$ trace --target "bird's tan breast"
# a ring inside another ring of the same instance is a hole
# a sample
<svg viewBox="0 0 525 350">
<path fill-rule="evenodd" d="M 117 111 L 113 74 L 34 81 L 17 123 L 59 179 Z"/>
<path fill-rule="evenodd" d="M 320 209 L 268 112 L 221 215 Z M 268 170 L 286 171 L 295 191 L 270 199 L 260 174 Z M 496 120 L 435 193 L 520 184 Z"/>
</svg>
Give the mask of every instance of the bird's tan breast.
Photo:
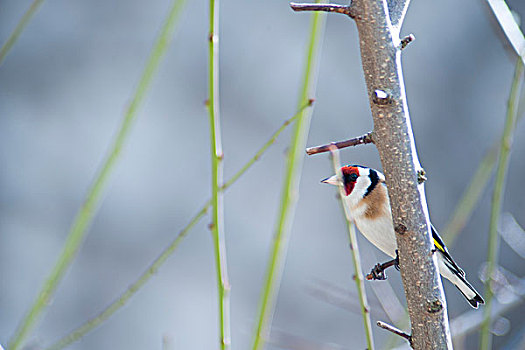
<svg viewBox="0 0 525 350">
<path fill-rule="evenodd" d="M 378 218 L 384 215 L 390 216 L 390 213 L 387 213 L 388 208 L 387 201 L 388 196 L 386 186 L 381 181 L 374 189 L 373 191 L 363 198 L 360 204 L 366 208 L 363 214 L 365 218 L 370 220 Z"/>
</svg>

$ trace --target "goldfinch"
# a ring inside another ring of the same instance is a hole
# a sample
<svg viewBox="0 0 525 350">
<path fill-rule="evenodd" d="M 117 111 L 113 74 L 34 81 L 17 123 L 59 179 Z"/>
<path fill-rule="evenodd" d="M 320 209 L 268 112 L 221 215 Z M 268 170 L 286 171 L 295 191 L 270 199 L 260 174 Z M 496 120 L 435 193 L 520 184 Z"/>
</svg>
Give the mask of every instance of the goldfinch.
<svg viewBox="0 0 525 350">
<path fill-rule="evenodd" d="M 349 165 L 341 168 L 344 190 L 346 195 L 345 200 L 349 207 L 352 218 L 360 232 L 374 245 L 386 254 L 395 259 L 390 262 L 376 265 L 369 276 L 375 279 L 385 279 L 383 271 L 387 266 L 397 265 L 397 244 L 391 216 L 391 209 L 384 175 L 378 171 L 370 168 L 358 165 Z M 465 272 L 458 266 L 449 253 L 443 241 L 433 226 L 431 227 L 440 274 L 454 284 L 468 301 L 472 307 L 477 308 L 479 304 L 484 304 L 484 300 L 466 279 Z M 337 176 L 334 175 L 320 182 L 338 186 Z"/>
</svg>

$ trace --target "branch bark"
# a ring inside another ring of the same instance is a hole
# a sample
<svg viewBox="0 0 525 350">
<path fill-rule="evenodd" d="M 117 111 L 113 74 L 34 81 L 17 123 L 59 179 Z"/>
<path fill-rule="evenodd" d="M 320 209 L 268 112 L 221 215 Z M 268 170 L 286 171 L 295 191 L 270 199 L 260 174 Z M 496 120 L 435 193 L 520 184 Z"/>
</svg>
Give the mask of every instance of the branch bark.
<svg viewBox="0 0 525 350">
<path fill-rule="evenodd" d="M 324 145 L 312 147 L 306 149 L 306 154 L 311 155 L 325 152 L 329 152 L 334 145 L 338 149 L 364 144 L 373 143 L 373 132 L 368 133 L 358 137 L 342 141 L 334 142 Z"/>
<path fill-rule="evenodd" d="M 432 253 L 433 245 L 429 229 L 430 225 L 424 189 L 418 182 L 418 172 L 421 168 L 417 155 L 405 93 L 401 65 L 401 43 L 399 32 L 408 2 L 401 0 L 391 18 L 386 0 L 353 0 L 349 10 L 356 23 L 359 35 L 362 62 L 374 124 L 374 142 L 378 150 L 388 185 L 394 225 L 399 252 L 401 274 L 404 286 L 411 323 L 411 344 L 414 349 L 452 349 L 445 298 L 435 259 Z"/>
<path fill-rule="evenodd" d="M 374 123 L 374 141 L 379 152 L 388 187 L 400 260 L 400 266 L 411 324 L 412 348 L 417 349 L 441 349 L 452 348 L 445 298 L 435 259 L 431 253 L 433 246 L 429 229 L 429 217 L 423 185 L 418 185 L 418 171 L 421 167 L 417 155 L 405 93 L 401 64 L 401 57 L 399 31 L 392 27 L 385 0 L 356 0 L 352 4 L 360 40 L 361 56 Z M 378 91 L 386 92 L 387 105 L 377 99 Z"/>
<path fill-rule="evenodd" d="M 411 335 L 408 334 L 402 331 L 397 328 L 386 323 L 381 321 L 377 321 L 377 326 L 381 328 L 389 331 L 405 339 L 410 343 L 411 343 Z"/>
</svg>

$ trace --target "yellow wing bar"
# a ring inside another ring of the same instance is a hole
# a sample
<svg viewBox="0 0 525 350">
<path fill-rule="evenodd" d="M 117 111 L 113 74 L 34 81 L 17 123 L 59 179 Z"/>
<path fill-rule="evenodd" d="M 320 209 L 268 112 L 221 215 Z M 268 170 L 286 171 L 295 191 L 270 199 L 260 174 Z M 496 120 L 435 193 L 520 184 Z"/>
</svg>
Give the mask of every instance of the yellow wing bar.
<svg viewBox="0 0 525 350">
<path fill-rule="evenodd" d="M 434 243 L 438 250 L 439 250 L 444 253 L 445 253 L 445 251 L 442 245 L 434 238 Z"/>
</svg>

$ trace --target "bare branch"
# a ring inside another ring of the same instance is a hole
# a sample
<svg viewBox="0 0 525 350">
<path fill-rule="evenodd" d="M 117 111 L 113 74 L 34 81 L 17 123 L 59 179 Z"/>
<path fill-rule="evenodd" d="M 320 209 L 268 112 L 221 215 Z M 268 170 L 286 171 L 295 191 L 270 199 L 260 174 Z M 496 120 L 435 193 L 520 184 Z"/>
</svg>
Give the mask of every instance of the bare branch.
<svg viewBox="0 0 525 350">
<path fill-rule="evenodd" d="M 357 145 L 373 143 L 374 142 L 373 137 L 373 131 L 358 137 L 347 140 L 335 142 L 328 144 L 319 146 L 311 147 L 306 149 L 306 154 L 311 155 L 325 152 L 329 152 L 331 147 L 335 146 L 336 148 L 340 149 L 352 146 L 357 146 Z"/>
<path fill-rule="evenodd" d="M 378 150 L 388 186 L 388 190 L 399 253 L 400 267 L 411 324 L 411 338 L 414 349 L 451 349 L 452 345 L 444 293 L 435 258 L 431 252 L 433 248 L 424 188 L 419 182 L 423 179 L 422 174 L 418 177 L 418 172 L 421 168 L 418 158 L 407 104 L 401 65 L 401 52 L 402 42 L 399 36 L 399 29 L 403 20 L 409 0 L 389 0 L 389 4 L 384 0 L 352 0 L 351 11 L 358 29 L 361 57 L 374 124 L 373 140 Z M 338 12 L 327 8 L 328 12 Z"/>
<path fill-rule="evenodd" d="M 354 17 L 350 6 L 347 6 L 335 4 L 318 4 L 296 3 L 290 3 L 290 7 L 296 12 L 303 11 L 320 11 L 337 13 L 344 14 L 352 18 Z"/>
<path fill-rule="evenodd" d="M 412 336 L 404 332 L 393 326 L 381 321 L 377 321 L 376 325 L 395 334 L 400 336 L 405 339 L 411 344 L 412 344 Z"/>
<path fill-rule="evenodd" d="M 400 267 L 411 323 L 411 335 L 414 349 L 448 349 L 452 348 L 445 298 L 436 263 L 430 252 L 433 246 L 430 234 L 428 211 L 423 186 L 418 183 L 418 171 L 421 167 L 418 158 L 409 113 L 403 81 L 399 32 L 390 24 L 389 13 L 384 0 L 353 0 L 352 6 L 359 35 L 361 57 L 374 124 L 374 142 L 378 150 L 388 186 L 388 191 L 392 208 L 392 217 L 399 251 Z"/>
</svg>

